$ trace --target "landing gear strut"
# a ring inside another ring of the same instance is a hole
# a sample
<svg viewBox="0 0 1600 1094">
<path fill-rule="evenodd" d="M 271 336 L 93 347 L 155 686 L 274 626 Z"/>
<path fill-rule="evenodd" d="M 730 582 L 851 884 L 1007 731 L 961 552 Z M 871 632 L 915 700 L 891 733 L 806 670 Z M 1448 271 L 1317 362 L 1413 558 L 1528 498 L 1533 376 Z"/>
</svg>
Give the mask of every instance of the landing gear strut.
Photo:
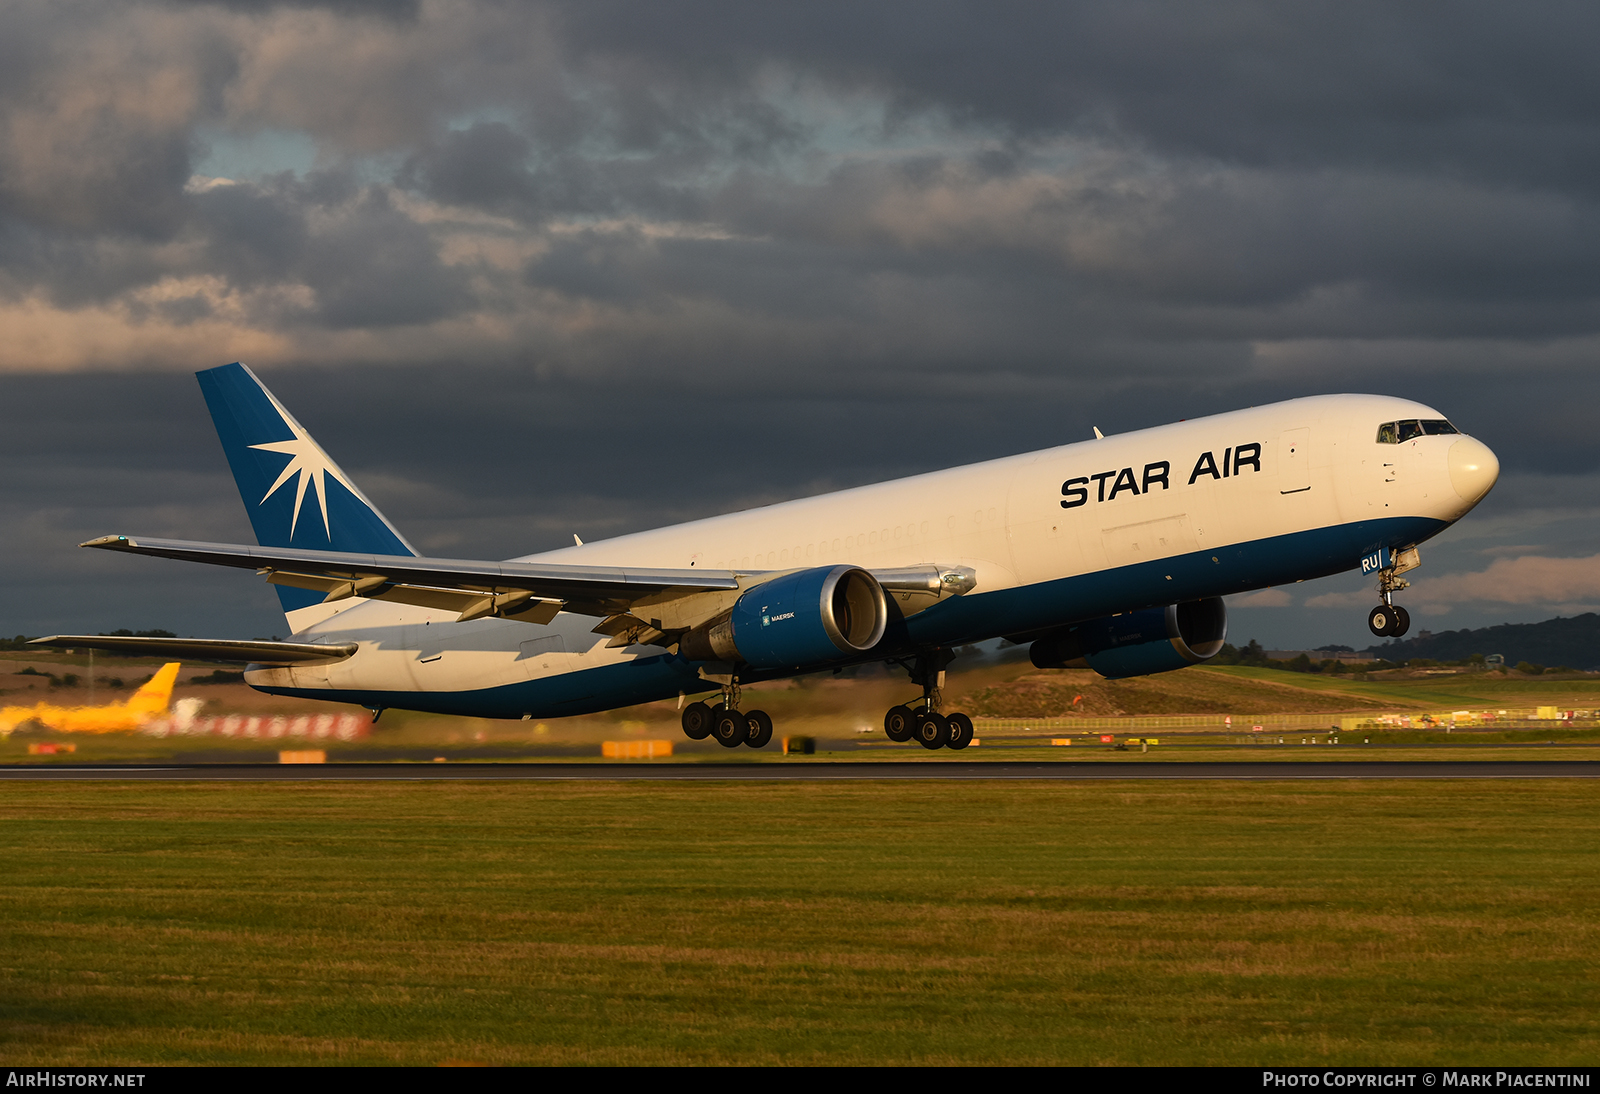
<svg viewBox="0 0 1600 1094">
<path fill-rule="evenodd" d="M 953 712 L 947 716 L 940 713 L 945 668 L 954 658 L 954 653 L 944 648 L 919 652 L 909 661 L 897 659 L 891 662 L 906 670 L 912 682 L 921 686 L 924 695 L 915 704 L 894 706 L 885 715 L 885 731 L 890 740 L 900 743 L 915 739 L 925 748 L 932 750 L 941 748 L 962 749 L 972 743 L 974 726 L 969 716 L 960 712 Z"/>
<path fill-rule="evenodd" d="M 1401 637 L 1409 630 L 1409 614 L 1403 607 L 1393 604 L 1394 593 L 1409 587 L 1409 582 L 1398 575 L 1421 564 L 1417 550 L 1413 547 L 1399 552 L 1388 566 L 1379 571 L 1378 592 L 1382 603 L 1370 612 L 1368 618 L 1369 630 L 1377 637 Z"/>
</svg>

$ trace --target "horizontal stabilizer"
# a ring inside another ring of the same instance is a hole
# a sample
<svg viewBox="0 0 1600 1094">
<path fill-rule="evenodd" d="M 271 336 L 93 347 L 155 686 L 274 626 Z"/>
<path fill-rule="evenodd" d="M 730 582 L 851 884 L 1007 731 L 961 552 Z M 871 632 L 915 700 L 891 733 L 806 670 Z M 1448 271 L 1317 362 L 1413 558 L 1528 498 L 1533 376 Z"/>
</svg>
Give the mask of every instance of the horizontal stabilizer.
<svg viewBox="0 0 1600 1094">
<path fill-rule="evenodd" d="M 250 641 L 112 636 L 58 635 L 31 640 L 29 645 L 107 650 L 130 656 L 174 657 L 185 660 L 201 660 L 283 665 L 311 661 L 343 660 L 357 652 L 356 644 L 317 644 L 257 640 Z"/>
</svg>

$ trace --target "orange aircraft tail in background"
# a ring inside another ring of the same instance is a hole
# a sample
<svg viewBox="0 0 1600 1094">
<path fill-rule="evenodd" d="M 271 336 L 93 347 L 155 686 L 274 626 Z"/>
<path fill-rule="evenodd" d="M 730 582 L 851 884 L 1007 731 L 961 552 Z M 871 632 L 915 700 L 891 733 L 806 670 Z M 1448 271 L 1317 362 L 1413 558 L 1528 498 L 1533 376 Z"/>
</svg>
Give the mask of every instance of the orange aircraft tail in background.
<svg viewBox="0 0 1600 1094">
<path fill-rule="evenodd" d="M 112 732 L 137 730 L 167 711 L 180 663 L 167 663 L 125 703 L 96 706 L 63 707 L 41 702 L 32 707 L 8 706 L 0 709 L 0 737 L 8 736 L 17 726 L 32 721 L 62 732 Z"/>
</svg>

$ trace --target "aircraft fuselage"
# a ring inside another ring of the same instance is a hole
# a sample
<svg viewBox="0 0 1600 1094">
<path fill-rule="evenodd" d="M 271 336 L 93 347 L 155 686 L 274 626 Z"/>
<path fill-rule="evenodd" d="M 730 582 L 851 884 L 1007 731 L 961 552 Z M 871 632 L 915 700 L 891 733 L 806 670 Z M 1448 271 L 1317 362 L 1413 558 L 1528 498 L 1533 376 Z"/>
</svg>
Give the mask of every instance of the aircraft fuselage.
<svg viewBox="0 0 1600 1094">
<path fill-rule="evenodd" d="M 854 661 L 875 661 L 930 647 L 949 647 L 1146 608 L 1282 585 L 1356 569 L 1372 553 L 1412 546 L 1435 535 L 1470 510 L 1494 482 L 1498 466 L 1484 444 L 1458 433 L 1379 440 L 1381 423 L 1444 419 L 1427 405 L 1382 396 L 1338 395 L 1298 399 L 1004 458 L 523 557 L 514 561 L 725 570 L 746 576 L 844 563 L 873 570 L 929 565 L 971 572 L 972 591 L 935 598 L 892 592 L 891 622 L 881 643 Z M 291 611 L 297 641 L 357 643 L 356 655 L 333 663 L 250 669 L 246 679 L 260 690 L 363 704 L 492 717 L 557 717 L 712 690 L 698 666 L 666 648 L 648 645 L 611 646 L 593 616 L 564 612 L 545 625 L 494 618 L 457 622 L 457 612 L 356 598 Z M 742 673 L 745 682 L 790 672 Z"/>
</svg>

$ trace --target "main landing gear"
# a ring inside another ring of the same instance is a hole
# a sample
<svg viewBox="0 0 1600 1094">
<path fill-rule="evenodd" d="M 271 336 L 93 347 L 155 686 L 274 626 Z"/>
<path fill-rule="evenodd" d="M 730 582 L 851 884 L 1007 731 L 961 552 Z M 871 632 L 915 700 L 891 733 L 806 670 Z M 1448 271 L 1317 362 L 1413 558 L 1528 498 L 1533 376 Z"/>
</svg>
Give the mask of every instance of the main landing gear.
<svg viewBox="0 0 1600 1094">
<path fill-rule="evenodd" d="M 711 737 L 726 748 L 734 748 L 744 745 L 760 749 L 771 743 L 774 727 L 772 720 L 764 711 L 757 710 L 742 712 L 738 709 L 739 688 L 735 684 L 724 687 L 723 701 L 714 707 L 702 702 L 691 703 L 682 711 L 681 722 L 685 735 L 694 741 Z"/>
<path fill-rule="evenodd" d="M 887 711 L 884 721 L 886 735 L 899 744 L 914 739 L 925 748 L 932 750 L 943 748 L 962 750 L 973 741 L 974 725 L 969 716 L 961 712 L 942 715 L 939 710 L 945 668 L 955 656 L 951 651 L 941 649 L 918 654 L 910 663 L 894 661 L 907 671 L 913 682 L 922 686 L 924 695 L 915 705 L 898 705 Z"/>
<path fill-rule="evenodd" d="M 974 725 L 969 716 L 962 712 L 953 712 L 948 716 L 939 714 L 935 709 L 914 710 L 911 706 L 900 705 L 890 709 L 885 716 L 885 730 L 891 740 L 901 743 L 914 739 L 925 748 L 932 750 L 942 748 L 962 750 L 973 741 Z"/>
</svg>

